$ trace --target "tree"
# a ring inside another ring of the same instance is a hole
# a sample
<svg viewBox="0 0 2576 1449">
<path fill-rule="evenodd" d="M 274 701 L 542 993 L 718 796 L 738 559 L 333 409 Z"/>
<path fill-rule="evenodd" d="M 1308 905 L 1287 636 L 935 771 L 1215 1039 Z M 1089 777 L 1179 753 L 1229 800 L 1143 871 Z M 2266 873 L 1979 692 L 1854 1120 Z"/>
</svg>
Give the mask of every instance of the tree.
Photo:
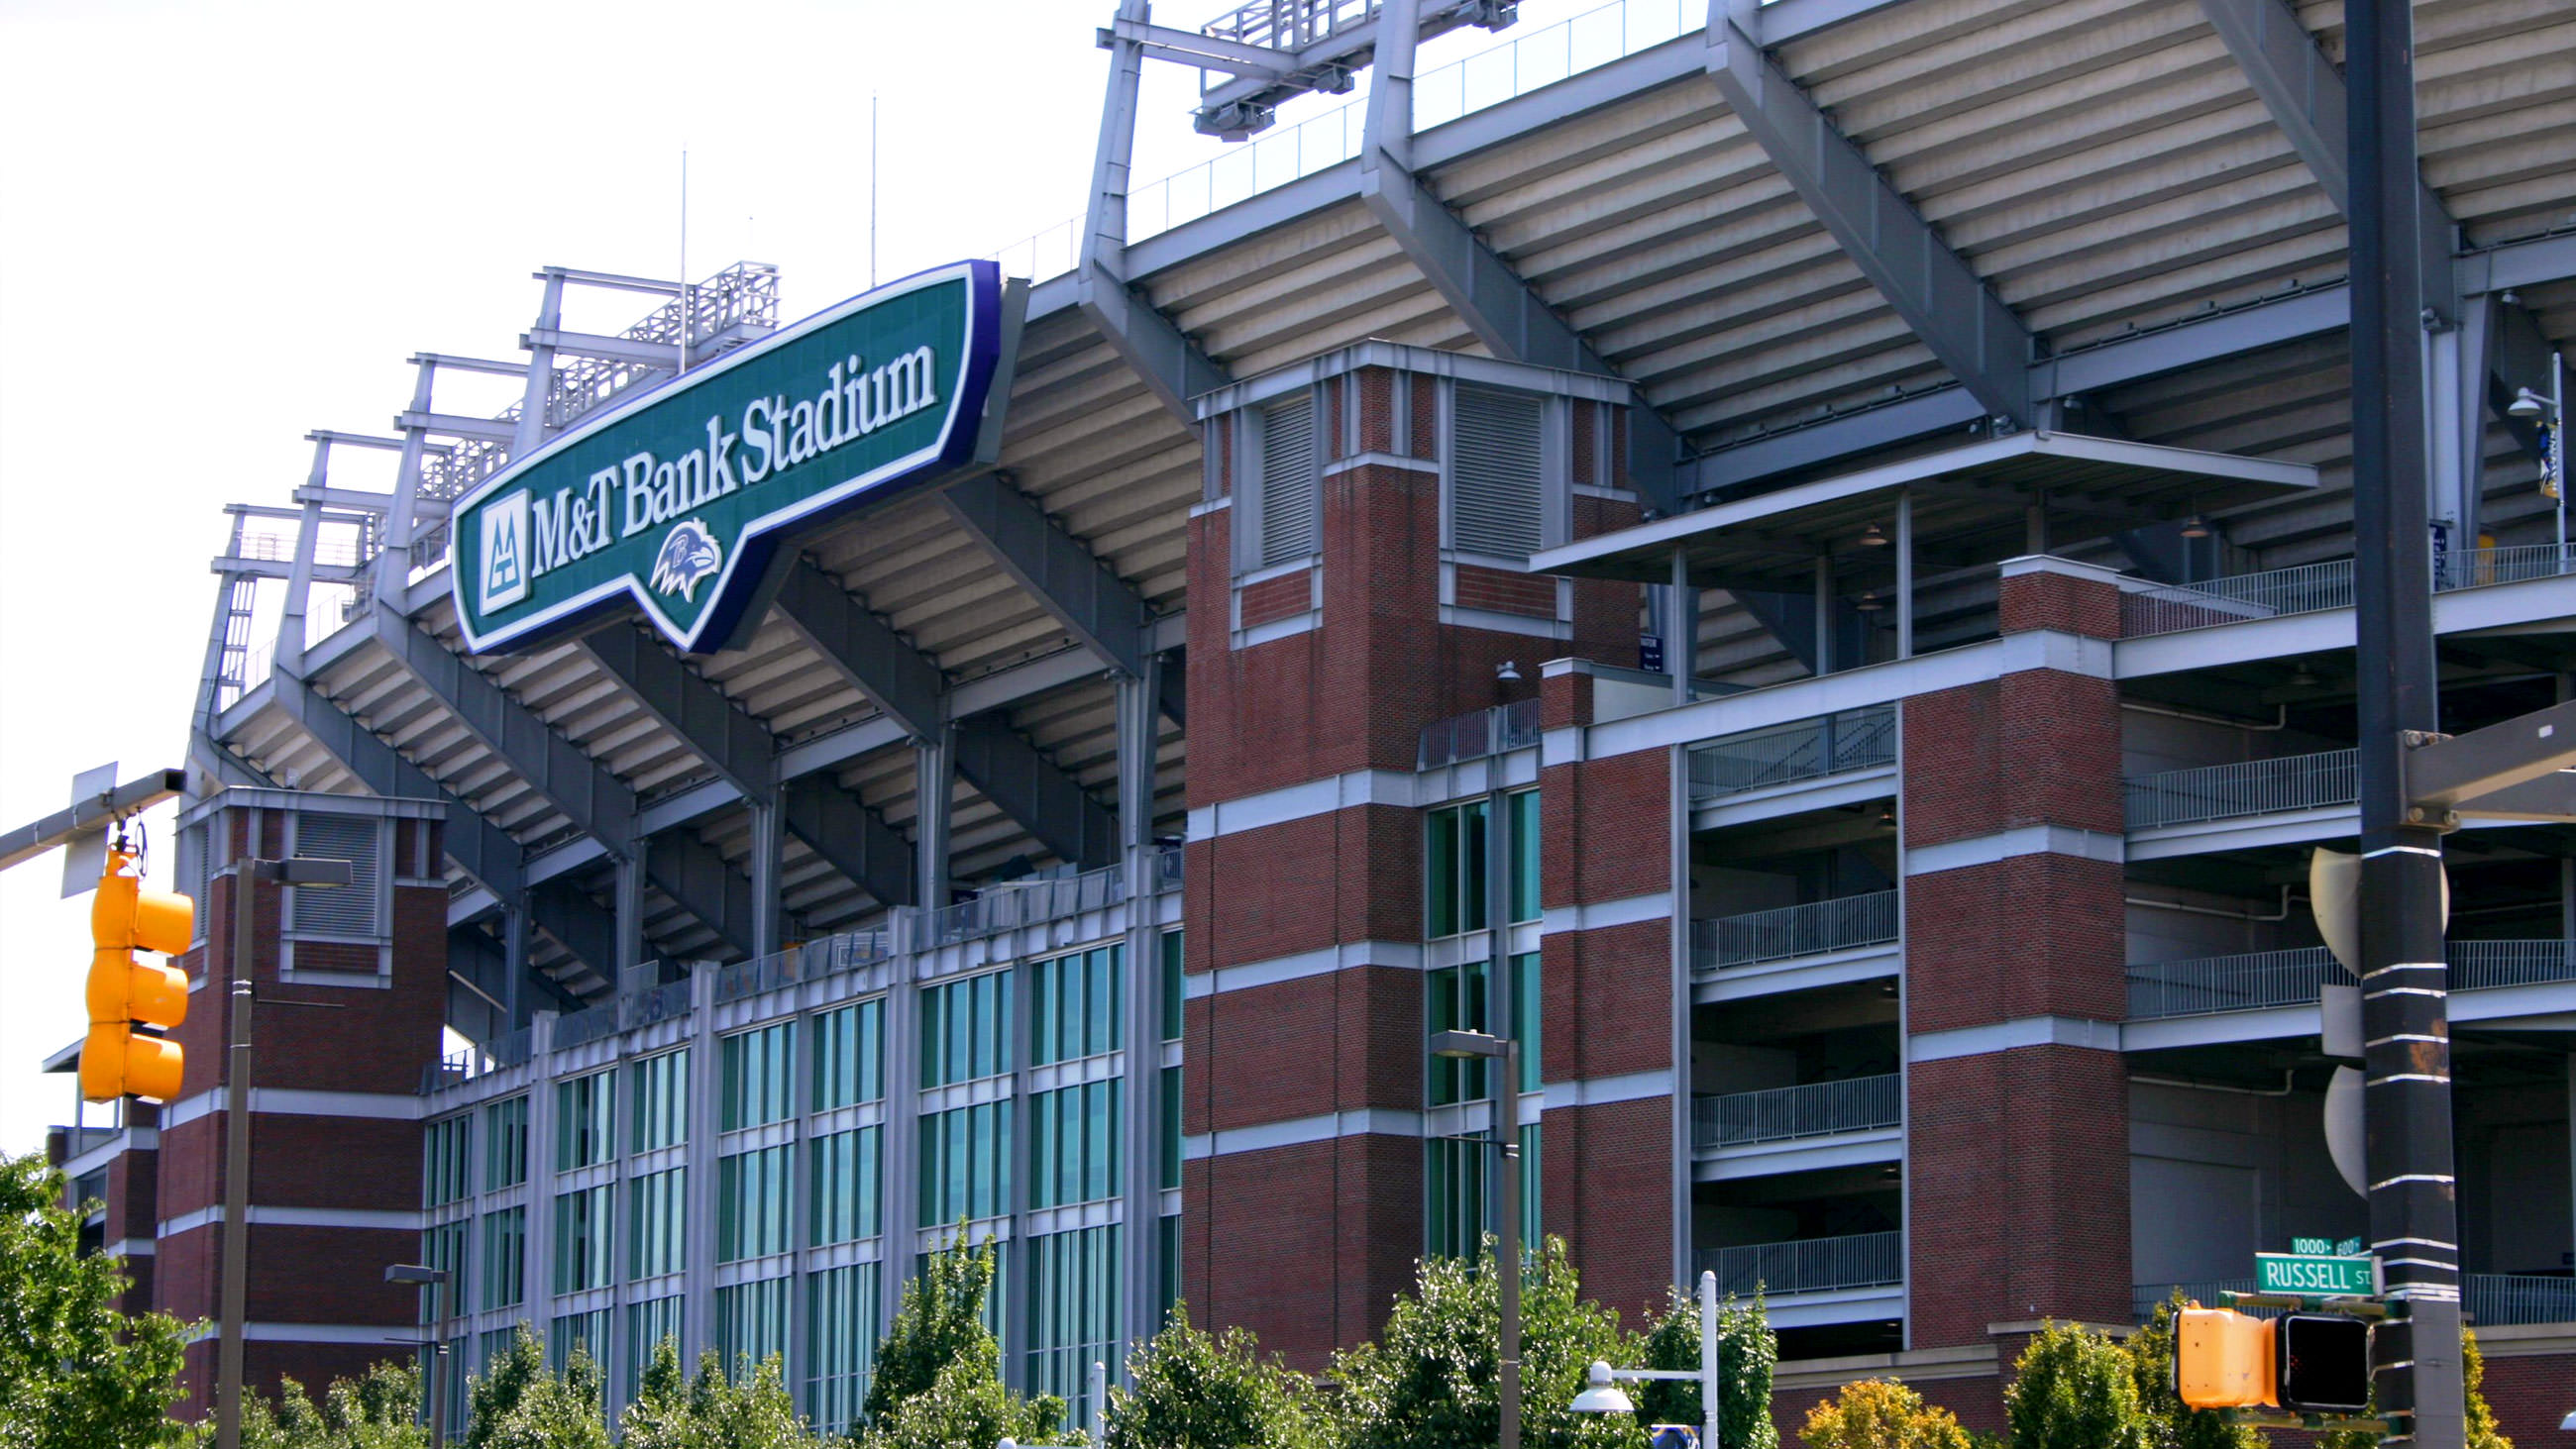
<svg viewBox="0 0 2576 1449">
<path fill-rule="evenodd" d="M 608 1449 L 610 1439 L 604 1419 L 601 1370 L 582 1345 L 573 1347 L 561 1376 L 546 1369 L 543 1348 L 523 1322 L 511 1348 L 470 1381 L 471 1423 L 464 1440 L 469 1449 Z"/>
<path fill-rule="evenodd" d="M 637 1390 L 619 1416 L 619 1442 L 622 1449 L 695 1449 L 697 1442 L 687 1379 L 680 1365 L 676 1340 L 667 1336 L 659 1342 L 638 1379 Z"/>
<path fill-rule="evenodd" d="M 1213 1337 L 1191 1325 L 1185 1304 L 1174 1305 L 1163 1330 L 1129 1357 L 1130 1388 L 1112 1388 L 1106 1424 L 1106 1449 L 1290 1449 L 1313 1442 L 1314 1432 L 1304 1379 L 1273 1360 L 1260 1359 L 1253 1335 L 1237 1327 Z"/>
<path fill-rule="evenodd" d="M 2049 1323 L 2029 1343 L 2015 1365 L 2015 1377 L 2005 1394 L 2010 1443 L 2017 1449 L 2146 1449 L 2146 1419 L 2137 1394 L 2134 1364 L 2127 1351 L 2105 1334 L 2091 1333 L 2078 1325 Z"/>
<path fill-rule="evenodd" d="M 1721 1440 L 1726 1449 L 1778 1449 L 1778 1432 L 1769 1412 L 1774 1368 L 1777 1361 L 1777 1337 L 1768 1329 L 1766 1305 L 1758 1295 L 1749 1305 L 1730 1298 L 1718 1304 Z M 1642 1366 L 1652 1369 L 1697 1370 L 1700 1366 L 1700 1315 L 1695 1295 L 1675 1291 L 1666 1312 L 1649 1328 L 1642 1347 Z M 1699 1385 L 1685 1381 L 1647 1381 L 1637 1396 L 1640 1418 L 1646 1423 L 1703 1424 Z"/>
<path fill-rule="evenodd" d="M 896 1315 L 878 1349 L 876 1367 L 861 1411 L 867 1426 L 859 1441 L 870 1449 L 947 1449 L 950 1445 L 997 1442 L 1002 1437 L 1041 1442 L 1051 1439 L 1063 1419 L 1064 1401 L 1048 1394 L 1023 1401 L 1000 1383 L 1000 1346 L 983 1319 L 998 1254 L 990 1238 L 970 1244 L 962 1219 L 955 1243 L 927 1254 L 921 1272 L 906 1284 Z"/>
<path fill-rule="evenodd" d="M 421 1375 L 409 1366 L 391 1362 L 378 1364 L 356 1379 L 342 1378 L 332 1382 L 318 1407 L 298 1381 L 283 1379 L 275 1403 L 256 1395 L 245 1396 L 242 1432 L 244 1449 L 429 1449 L 428 1429 L 420 1420 Z"/>
<path fill-rule="evenodd" d="M 89 1449 L 100 1444 L 142 1449 L 178 1444 L 185 1430 L 168 1413 L 181 1396 L 178 1381 L 187 1329 L 166 1314 L 124 1314 L 114 1303 L 129 1285 L 117 1259 L 79 1251 L 79 1216 L 62 1205 L 65 1179 L 34 1153 L 0 1159 L 0 1309 L 0 1444 L 13 1449 Z"/>
<path fill-rule="evenodd" d="M 2512 1441 L 2500 1432 L 2493 1411 L 2482 1395 L 2483 1357 L 2472 1330 L 2464 1329 L 2462 1346 L 2465 1399 L 2466 1449 L 2513 1449 Z M 2318 1449 L 2374 1449 L 2382 1436 L 2368 1430 L 2341 1430 L 2317 1435 Z"/>
<path fill-rule="evenodd" d="M 2169 1302 L 2157 1305 L 2148 1322 L 2127 1343 L 2137 1397 L 2143 1414 L 2148 1449 L 2260 1449 L 2267 1441 L 2257 1429 L 2231 1422 L 2218 1411 L 2193 1409 L 2183 1404 L 2175 1388 L 2175 1353 L 2180 1310 L 2190 1303 L 2178 1290 Z"/>
<path fill-rule="evenodd" d="M 991 1446 L 1006 1437 L 1025 1442 L 1054 1442 L 1063 1417 L 1064 1401 L 1049 1395 L 1023 1401 L 1004 1387 L 996 1374 L 997 1361 L 982 1354 L 968 1354 L 941 1368 L 927 1388 L 892 1405 L 882 1416 L 871 1420 L 859 1441 L 860 1449 L 956 1449 L 960 1446 Z"/>
<path fill-rule="evenodd" d="M 1872 1379 L 1845 1384 L 1836 1399 L 1821 1402 L 1811 1410 L 1800 1436 L 1807 1449 L 1971 1449 L 1971 1438 L 1948 1410 L 1926 1404 L 1916 1392 L 1897 1381 Z"/>
<path fill-rule="evenodd" d="M 481 1373 L 469 1376 L 468 1425 L 463 1439 L 464 1449 L 490 1449 L 501 1424 L 527 1397 L 533 1385 L 550 1374 L 544 1363 L 544 1349 L 525 1321 L 520 1322 L 509 1349 L 488 1361 Z"/>
<path fill-rule="evenodd" d="M 1343 1449 L 1454 1449 L 1497 1442 L 1500 1421 L 1497 1376 L 1499 1313 L 1497 1270 L 1490 1238 L 1477 1263 L 1433 1258 L 1419 1263 L 1414 1293 L 1397 1297 L 1380 1340 L 1336 1355 L 1334 1375 L 1344 1387 L 1333 1414 Z M 1593 1360 L 1622 1361 L 1632 1348 L 1613 1311 L 1580 1298 L 1578 1280 L 1561 1239 L 1551 1237 L 1523 1270 L 1522 1442 L 1529 1445 L 1644 1446 L 1644 1431 L 1633 1417 L 1576 1414 L 1570 1407 Z"/>
</svg>

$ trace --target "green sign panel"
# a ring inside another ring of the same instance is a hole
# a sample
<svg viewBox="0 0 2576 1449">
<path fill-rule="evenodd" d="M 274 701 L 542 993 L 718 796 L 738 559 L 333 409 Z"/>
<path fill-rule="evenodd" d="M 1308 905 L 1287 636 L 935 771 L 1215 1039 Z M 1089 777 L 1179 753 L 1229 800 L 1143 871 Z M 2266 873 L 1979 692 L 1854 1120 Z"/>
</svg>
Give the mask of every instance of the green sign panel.
<svg viewBox="0 0 2576 1449">
<path fill-rule="evenodd" d="M 997 266 L 986 260 L 933 269 L 849 300 L 558 437 L 457 499 L 451 514 L 450 587 L 466 642 L 476 652 L 522 647 L 631 600 L 684 652 L 721 649 L 739 630 L 785 540 L 849 509 L 975 462 L 1004 329 Z"/>
<path fill-rule="evenodd" d="M 2304 1253 L 2284 1254 L 2257 1253 L 2258 1291 L 2266 1293 L 2338 1296 L 2375 1294 L 2374 1259 L 2367 1255 L 2351 1256 Z"/>
</svg>

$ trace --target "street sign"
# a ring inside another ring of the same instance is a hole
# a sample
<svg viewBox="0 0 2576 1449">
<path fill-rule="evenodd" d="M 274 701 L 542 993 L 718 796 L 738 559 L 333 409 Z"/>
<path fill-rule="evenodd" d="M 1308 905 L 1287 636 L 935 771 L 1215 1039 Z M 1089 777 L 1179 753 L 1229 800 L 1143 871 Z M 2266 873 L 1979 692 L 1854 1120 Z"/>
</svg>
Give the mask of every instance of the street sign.
<svg viewBox="0 0 2576 1449">
<path fill-rule="evenodd" d="M 2257 1253 L 2258 1292 L 2309 1295 L 2369 1295 L 2376 1291 L 2374 1259 L 2368 1255 L 2348 1256 L 2314 1253 L 2273 1254 Z"/>
</svg>

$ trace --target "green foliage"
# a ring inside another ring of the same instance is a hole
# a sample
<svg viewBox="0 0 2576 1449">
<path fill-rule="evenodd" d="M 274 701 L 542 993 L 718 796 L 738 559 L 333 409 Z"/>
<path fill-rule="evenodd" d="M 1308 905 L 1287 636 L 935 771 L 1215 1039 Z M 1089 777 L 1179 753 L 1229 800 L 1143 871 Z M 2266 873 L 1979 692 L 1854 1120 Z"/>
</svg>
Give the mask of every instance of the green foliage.
<svg viewBox="0 0 2576 1449">
<path fill-rule="evenodd" d="M 0 1159 L 0 1288 L 0 1444 L 10 1449 L 89 1449 L 102 1445 L 147 1449 L 180 1443 L 184 1429 L 168 1416 L 178 1398 L 184 1327 L 165 1314 L 126 1315 L 114 1303 L 128 1285 L 117 1259 L 79 1253 L 79 1218 L 61 1204 L 65 1180 L 36 1154 Z"/>
<path fill-rule="evenodd" d="M 2017 1449 L 2146 1449 L 2146 1418 L 2140 1404 L 2132 1358 L 2115 1340 L 2076 1325 L 2051 1323 L 2030 1341 L 2015 1366 L 2015 1377 L 2005 1393 L 2010 1442 Z"/>
<path fill-rule="evenodd" d="M 944 1366 L 922 1392 L 906 1397 L 869 1425 L 858 1442 L 862 1449 L 954 1449 L 958 1446 L 990 1446 L 1007 1437 L 1023 1442 L 1055 1443 L 1064 1412 L 1063 1401 L 1050 1395 L 1022 1401 L 1002 1385 L 991 1364 L 968 1355 Z"/>
<path fill-rule="evenodd" d="M 1778 1449 L 1778 1432 L 1770 1416 L 1773 1371 L 1777 1361 L 1777 1338 L 1768 1328 L 1765 1302 L 1758 1296 L 1749 1305 L 1730 1298 L 1718 1305 L 1721 1436 L 1725 1449 Z M 1641 1367 L 1696 1371 L 1700 1366 L 1700 1315 L 1695 1296 L 1675 1291 L 1665 1312 L 1649 1329 L 1642 1344 Z M 1678 1423 L 1697 1427 L 1703 1423 L 1699 1384 L 1687 1381 L 1647 1381 L 1635 1395 L 1641 1420 L 1647 1424 Z"/>
<path fill-rule="evenodd" d="M 1844 1385 L 1836 1399 L 1820 1402 L 1810 1412 L 1800 1437 L 1808 1449 L 1974 1449 L 1971 1437 L 1948 1410 L 1926 1404 L 1916 1392 L 1897 1381 L 1870 1379 Z"/>
<path fill-rule="evenodd" d="M 1260 1359 L 1253 1334 L 1236 1327 L 1213 1337 L 1190 1324 L 1185 1304 L 1175 1304 L 1163 1330 L 1129 1357 L 1128 1368 L 1133 1388 L 1112 1388 L 1106 1426 L 1106 1449 L 1293 1449 L 1318 1442 L 1306 1381 L 1276 1361 Z"/>
<path fill-rule="evenodd" d="M 546 1369 L 543 1348 L 523 1322 L 511 1348 L 470 1381 L 470 1423 L 464 1442 L 470 1449 L 608 1449 L 610 1439 L 604 1419 L 603 1375 L 586 1350 L 576 1345 L 561 1376 Z"/>
<path fill-rule="evenodd" d="M 2174 1386 L 2178 1312 L 2190 1302 L 2178 1290 L 2169 1302 L 2157 1305 L 2148 1322 L 2127 1343 L 2136 1393 L 2143 1414 L 2148 1449 L 2260 1449 L 2268 1441 L 2256 1428 L 2232 1423 L 2218 1411 L 2193 1409 L 2183 1404 Z"/>
<path fill-rule="evenodd" d="M 1001 1437 L 1047 1443 L 1063 1419 L 1064 1401 L 1049 1395 L 1023 1401 L 1000 1383 L 1000 1346 L 984 1322 L 985 1303 L 995 1273 L 997 1251 L 990 1238 L 970 1245 L 962 1219 L 956 1243 L 928 1254 L 921 1274 L 906 1284 L 895 1318 L 879 1347 L 876 1366 L 862 1411 L 867 1426 L 859 1441 L 867 1449 L 947 1449 L 953 1445 L 997 1442 Z"/>
<path fill-rule="evenodd" d="M 481 1374 L 469 1375 L 467 1425 L 463 1439 L 464 1449 L 489 1449 L 500 1426 L 528 1396 L 533 1385 L 550 1374 L 544 1363 L 544 1350 L 527 1323 L 522 1320 L 508 1350 L 489 1361 Z"/>
<path fill-rule="evenodd" d="M 254 1394 L 245 1396 L 242 1431 L 244 1449 L 428 1449 L 428 1427 L 419 1421 L 422 1383 L 420 1374 L 410 1366 L 390 1362 L 377 1364 L 359 1378 L 335 1380 L 317 1407 L 300 1382 L 284 1379 L 275 1403 Z"/>
<path fill-rule="evenodd" d="M 2462 1346 L 2465 1394 L 2466 1449 L 2513 1449 L 2512 1441 L 2500 1432 L 2493 1411 L 2482 1395 L 2483 1357 L 2473 1330 L 2464 1329 Z M 2382 1436 L 2366 1430 L 2343 1430 L 2319 1434 L 2316 1441 L 2320 1449 L 2374 1449 Z"/>
<path fill-rule="evenodd" d="M 1344 1387 L 1332 1417 L 1341 1449 L 1458 1449 L 1497 1442 L 1500 1422 L 1497 1377 L 1499 1314 L 1497 1271 L 1490 1239 L 1476 1265 L 1441 1258 L 1420 1263 L 1414 1294 L 1398 1296 L 1380 1340 L 1336 1355 L 1334 1375 Z M 1619 1329 L 1616 1312 L 1583 1300 L 1562 1240 L 1551 1237 L 1523 1271 L 1522 1442 L 1529 1445 L 1643 1446 L 1646 1435 L 1633 1417 L 1576 1414 L 1570 1407 L 1593 1360 L 1624 1361 L 1633 1344 Z"/>
</svg>

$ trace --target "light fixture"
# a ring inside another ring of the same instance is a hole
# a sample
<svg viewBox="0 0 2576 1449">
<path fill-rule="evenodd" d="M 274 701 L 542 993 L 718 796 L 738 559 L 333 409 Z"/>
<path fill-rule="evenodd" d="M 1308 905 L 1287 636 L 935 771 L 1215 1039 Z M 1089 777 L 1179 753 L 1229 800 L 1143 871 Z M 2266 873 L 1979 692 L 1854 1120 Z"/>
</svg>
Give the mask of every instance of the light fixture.
<svg viewBox="0 0 2576 1449">
<path fill-rule="evenodd" d="M 1870 522 L 1859 540 L 1860 545 L 1867 547 L 1884 547 L 1889 545 L 1890 541 L 1875 522 Z"/>
<path fill-rule="evenodd" d="M 1519 681 L 1522 677 L 1512 660 L 1506 659 L 1497 667 L 1496 676 L 1498 680 L 1508 682 Z"/>
<path fill-rule="evenodd" d="M 2188 539 L 2197 539 L 2209 536 L 2212 530 L 2205 516 L 2196 511 L 2186 518 L 2181 529 L 2181 536 Z"/>
<path fill-rule="evenodd" d="M 1572 1400 L 1571 1410 L 1580 1413 L 1633 1413 L 1635 1409 L 1632 1400 L 1614 1381 L 1610 1367 L 1605 1361 L 1594 1361 L 1586 1371 L 1587 1387 Z"/>
<path fill-rule="evenodd" d="M 2559 1427 L 2563 1431 L 2576 1431 L 2576 1412 L 2570 1412 L 2561 1422 Z"/>
<path fill-rule="evenodd" d="M 2295 668 L 2286 682 L 2292 687 L 2303 689 L 2315 688 L 2321 681 L 2319 677 L 2303 662 Z"/>
<path fill-rule="evenodd" d="M 1854 603 L 1854 607 L 1859 611 L 1865 613 L 1876 613 L 1886 606 L 1874 591 L 1863 594 Z"/>
<path fill-rule="evenodd" d="M 1896 822 L 1895 813 L 1891 804 L 1882 804 L 1878 813 L 1877 822 L 1881 827 L 1892 827 Z"/>
<path fill-rule="evenodd" d="M 2505 410 L 2509 416 L 2525 418 L 2539 417 L 2549 410 L 2551 404 L 2528 386 L 2518 388 L 2516 395 Z"/>
</svg>

